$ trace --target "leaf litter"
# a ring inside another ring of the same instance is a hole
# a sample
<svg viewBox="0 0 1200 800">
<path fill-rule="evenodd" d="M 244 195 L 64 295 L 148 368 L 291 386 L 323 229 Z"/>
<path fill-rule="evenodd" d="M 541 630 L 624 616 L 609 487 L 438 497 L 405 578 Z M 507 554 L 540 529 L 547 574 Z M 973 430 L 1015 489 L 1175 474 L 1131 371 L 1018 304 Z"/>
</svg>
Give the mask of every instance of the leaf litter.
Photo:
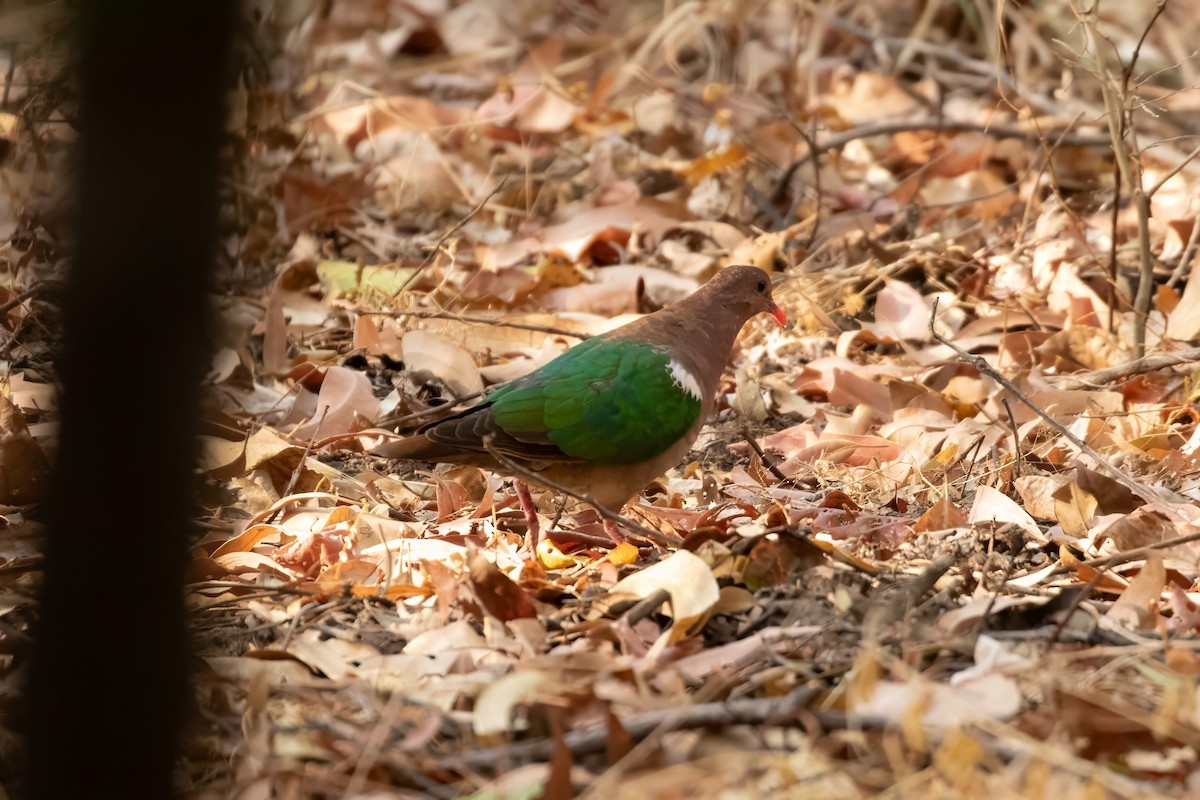
<svg viewBox="0 0 1200 800">
<path fill-rule="evenodd" d="M 247 73 L 234 91 L 217 351 L 206 380 L 199 523 L 188 574 L 200 665 L 195 687 L 202 718 L 180 767 L 181 788 L 200 797 L 949 796 L 1189 797 L 1200 791 L 1200 724 L 1194 700 L 1200 667 L 1199 358 L 1188 345 L 1200 331 L 1196 167 L 1182 139 L 1194 125 L 1196 2 L 1106 7 L 1077 19 L 1068 3 L 1038 9 L 856 2 L 847 18 L 802 0 L 668 5 L 631 0 L 594 6 L 427 2 L 279 6 L 250 25 L 271 78 Z M 685 462 L 649 486 L 625 516 L 682 545 L 611 544 L 592 510 L 535 489 L 544 537 L 533 560 L 520 550 L 526 522 L 504 479 L 474 468 L 392 462 L 366 452 L 547 361 L 572 344 L 677 299 L 732 262 L 777 272 L 776 298 L 796 323 L 784 332 L 750 324 L 735 349 L 715 414 Z M 38 500 L 54 442 L 55 396 L 42 335 L 53 306 L 30 298 L 5 308 L 0 619 L 15 631 L 29 625 L 38 528 L 23 510 Z M 56 238 L 41 216 L 70 141 L 34 114 L 45 65 L 30 57 L 9 71 L 20 114 L 0 118 L 4 299 L 18 298 L 54 275 Z M 1113 91 L 1130 107 L 1149 212 L 1143 226 L 1126 180 L 1114 204 Z M 1155 283 L 1143 316 L 1134 303 L 1146 264 Z M 1098 57 L 1086 38 L 1098 30 L 1112 47 Z M 1113 79 L 1137 55 L 1128 89 Z"/>
</svg>

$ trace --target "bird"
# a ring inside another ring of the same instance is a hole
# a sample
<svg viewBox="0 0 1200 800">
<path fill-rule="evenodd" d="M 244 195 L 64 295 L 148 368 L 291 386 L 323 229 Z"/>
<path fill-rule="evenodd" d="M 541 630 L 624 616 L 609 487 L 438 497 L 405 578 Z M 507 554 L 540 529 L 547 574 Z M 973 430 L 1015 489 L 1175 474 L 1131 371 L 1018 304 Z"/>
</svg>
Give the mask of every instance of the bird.
<svg viewBox="0 0 1200 800">
<path fill-rule="evenodd" d="M 650 483 L 685 457 L 715 406 L 718 385 L 736 338 L 747 320 L 761 313 L 770 314 L 781 328 L 788 322 L 785 312 L 773 301 L 771 276 L 757 267 L 737 265 L 723 268 L 693 293 L 663 308 L 599 336 L 586 339 L 525 376 L 500 386 L 472 407 L 422 426 L 414 435 L 378 445 L 370 452 L 381 457 L 474 465 L 514 478 L 514 488 L 528 524 L 526 546 L 535 554 L 538 540 L 537 512 L 525 481 L 553 490 L 564 490 L 599 507 L 606 532 L 616 544 L 625 540 L 611 518 Z"/>
</svg>

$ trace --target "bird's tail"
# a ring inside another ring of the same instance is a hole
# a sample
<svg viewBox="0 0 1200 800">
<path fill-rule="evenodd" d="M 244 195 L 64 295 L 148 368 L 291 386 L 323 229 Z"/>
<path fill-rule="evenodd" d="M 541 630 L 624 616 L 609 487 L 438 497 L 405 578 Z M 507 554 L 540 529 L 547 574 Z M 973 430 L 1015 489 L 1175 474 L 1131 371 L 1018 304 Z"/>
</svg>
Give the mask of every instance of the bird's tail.
<svg viewBox="0 0 1200 800">
<path fill-rule="evenodd" d="M 382 457 L 411 460 L 438 461 L 452 456 L 461 452 L 461 448 L 454 448 L 434 442 L 422 435 L 418 434 L 410 437 L 388 441 L 372 449 L 369 453 Z"/>
</svg>

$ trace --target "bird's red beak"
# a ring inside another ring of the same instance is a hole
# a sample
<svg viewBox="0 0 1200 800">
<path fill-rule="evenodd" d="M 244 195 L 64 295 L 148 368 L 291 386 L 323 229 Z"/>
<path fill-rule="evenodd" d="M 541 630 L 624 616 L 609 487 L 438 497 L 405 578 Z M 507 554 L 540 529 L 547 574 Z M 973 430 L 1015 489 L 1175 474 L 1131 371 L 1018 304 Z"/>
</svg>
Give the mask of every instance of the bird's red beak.
<svg viewBox="0 0 1200 800">
<path fill-rule="evenodd" d="M 787 317 L 784 311 L 778 306 L 772 303 L 769 312 L 776 322 L 778 326 L 783 327 L 787 324 Z"/>
</svg>

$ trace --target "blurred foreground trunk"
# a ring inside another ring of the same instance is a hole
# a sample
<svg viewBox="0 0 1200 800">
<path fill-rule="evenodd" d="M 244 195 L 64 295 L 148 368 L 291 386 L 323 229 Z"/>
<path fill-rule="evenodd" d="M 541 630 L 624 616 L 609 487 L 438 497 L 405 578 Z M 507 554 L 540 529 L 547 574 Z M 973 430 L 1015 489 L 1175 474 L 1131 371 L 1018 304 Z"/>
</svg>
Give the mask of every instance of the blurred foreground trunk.
<svg viewBox="0 0 1200 800">
<path fill-rule="evenodd" d="M 30 797 L 166 797 L 172 793 L 171 777 L 186 709 L 188 652 L 182 591 L 192 484 L 192 455 L 198 408 L 198 386 L 207 360 L 207 285 L 216 252 L 217 176 L 233 2 L 157 2 L 153 0 L 92 0 L 79 5 L 80 144 L 76 174 L 76 257 L 69 271 L 65 310 L 66 340 L 60 364 L 63 387 L 61 435 L 40 616 L 27 682 L 27 758 L 22 795 Z M 148 438 L 154 448 L 133 446 Z"/>
</svg>

